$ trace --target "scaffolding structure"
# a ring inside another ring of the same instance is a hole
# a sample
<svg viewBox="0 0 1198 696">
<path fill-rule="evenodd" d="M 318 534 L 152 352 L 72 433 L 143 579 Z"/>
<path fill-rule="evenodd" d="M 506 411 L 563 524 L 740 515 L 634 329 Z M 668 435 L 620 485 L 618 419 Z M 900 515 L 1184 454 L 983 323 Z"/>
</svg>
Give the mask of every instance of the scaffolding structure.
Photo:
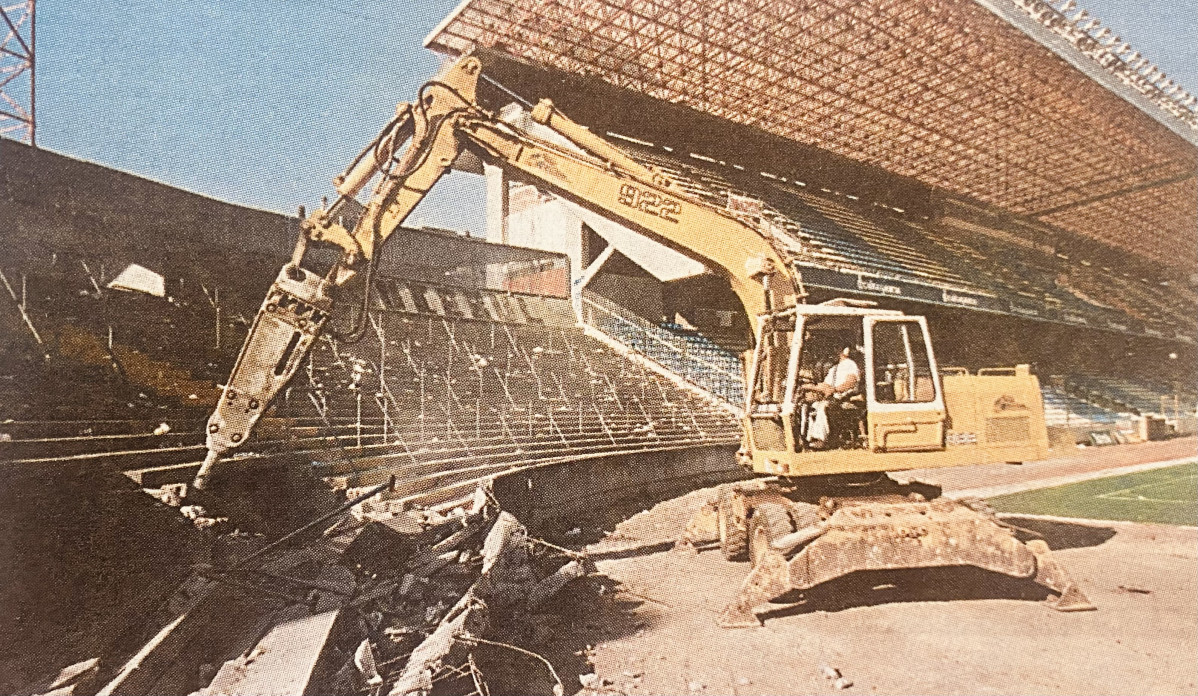
<svg viewBox="0 0 1198 696">
<path fill-rule="evenodd" d="M 36 146 L 35 51 L 36 39 L 35 10 L 36 0 L 23 0 L 14 3 L 10 0 L 0 0 L 0 88 L 0 136 L 21 140 Z"/>
<path fill-rule="evenodd" d="M 465 0 L 426 40 L 427 47 L 454 55 L 481 47 L 569 73 L 586 76 L 856 160 L 953 194 L 1175 265 L 1192 259 L 1198 207 L 1198 101 L 1069 0 L 819 0 L 760 3 L 744 0 Z"/>
</svg>

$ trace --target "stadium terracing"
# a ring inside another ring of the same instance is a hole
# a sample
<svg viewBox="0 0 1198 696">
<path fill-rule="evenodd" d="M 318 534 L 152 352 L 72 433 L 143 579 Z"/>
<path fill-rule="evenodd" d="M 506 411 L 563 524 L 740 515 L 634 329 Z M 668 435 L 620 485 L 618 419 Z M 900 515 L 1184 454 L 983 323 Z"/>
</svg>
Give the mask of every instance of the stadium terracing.
<svg viewBox="0 0 1198 696">
<path fill-rule="evenodd" d="M 1196 233 L 1198 229 L 1198 117 L 1195 99 L 1073 3 L 1035 0 L 822 0 L 775 3 L 632 0 L 465 0 L 426 38 L 426 46 L 452 56 L 475 50 L 484 56 L 499 99 L 550 97 L 569 114 L 669 172 L 693 193 L 723 206 L 731 195 L 755 198 L 788 236 L 807 283 L 1194 343 Z"/>
</svg>

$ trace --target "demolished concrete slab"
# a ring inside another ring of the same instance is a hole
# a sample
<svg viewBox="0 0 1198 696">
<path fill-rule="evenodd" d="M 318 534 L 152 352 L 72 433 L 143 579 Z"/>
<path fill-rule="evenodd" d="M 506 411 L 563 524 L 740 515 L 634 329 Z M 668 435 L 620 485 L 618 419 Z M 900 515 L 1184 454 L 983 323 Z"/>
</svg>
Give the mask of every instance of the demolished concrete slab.
<svg viewBox="0 0 1198 696">
<path fill-rule="evenodd" d="M 132 292 L 139 292 L 158 297 L 165 297 L 165 280 L 162 275 L 135 263 L 129 265 L 108 284 L 107 288 Z"/>
<path fill-rule="evenodd" d="M 210 685 L 199 693 L 205 696 L 232 696 L 240 694 L 254 694 L 260 696 L 291 696 L 310 693 L 317 666 L 328 645 L 334 626 L 341 614 L 339 608 L 312 614 L 304 606 L 292 606 L 280 615 L 280 620 L 249 653 L 224 664 Z"/>
<path fill-rule="evenodd" d="M 234 533 L 218 538 L 237 544 L 222 543 L 212 566 L 201 567 L 165 607 L 152 637 L 101 690 L 103 694 L 195 693 L 204 696 L 244 694 L 355 694 L 367 691 L 402 696 L 429 693 L 434 683 L 459 674 L 497 616 L 503 623 L 534 608 L 594 567 L 585 559 L 535 546 L 525 527 L 511 514 L 488 505 L 456 517 L 431 516 L 423 523 L 416 514 L 398 524 L 394 519 L 353 522 L 349 513 L 314 539 L 285 549 Z"/>
</svg>

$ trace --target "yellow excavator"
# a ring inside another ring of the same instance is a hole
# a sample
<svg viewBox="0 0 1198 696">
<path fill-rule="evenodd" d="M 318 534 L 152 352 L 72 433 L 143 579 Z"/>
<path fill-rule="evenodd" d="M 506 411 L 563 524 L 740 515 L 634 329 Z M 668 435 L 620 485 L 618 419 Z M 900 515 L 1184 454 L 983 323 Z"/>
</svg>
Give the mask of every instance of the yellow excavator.
<svg viewBox="0 0 1198 696">
<path fill-rule="evenodd" d="M 478 56 L 459 58 L 420 89 L 414 102 L 399 105 L 395 116 L 334 183 L 340 198 L 304 219 L 292 259 L 283 267 L 257 315 L 207 429 L 207 455 L 194 484 L 203 489 L 221 457 L 244 444 L 272 400 L 291 380 L 330 318 L 333 290 L 364 273 L 366 299 L 379 251 L 426 194 L 466 151 L 542 188 L 614 220 L 701 263 L 726 278 L 743 305 L 756 339 L 746 363 L 743 443 L 736 457 L 759 480 L 726 488 L 688 525 L 681 544 L 718 543 L 727 559 L 753 562 L 740 592 L 719 618 L 722 626 L 758 625 L 754 611 L 770 600 L 857 571 L 969 565 L 1039 583 L 1051 591 L 1047 603 L 1062 612 L 1094 608 L 1039 539 L 1023 542 L 983 505 L 944 499 L 934 487 L 895 483 L 885 472 L 1044 458 L 1048 447 L 1039 383 L 1026 366 L 969 372 L 937 365 L 926 320 L 855 299 L 806 304 L 797 267 L 785 259 L 769 222 L 740 210 L 723 209 L 686 193 L 674 178 L 640 161 L 561 114 L 548 99 L 538 103 L 529 114 L 541 135 L 482 109 L 476 95 L 483 67 Z M 323 274 L 304 266 L 309 244 L 331 245 L 341 255 Z M 373 181 L 372 194 L 364 208 L 356 198 Z"/>
</svg>

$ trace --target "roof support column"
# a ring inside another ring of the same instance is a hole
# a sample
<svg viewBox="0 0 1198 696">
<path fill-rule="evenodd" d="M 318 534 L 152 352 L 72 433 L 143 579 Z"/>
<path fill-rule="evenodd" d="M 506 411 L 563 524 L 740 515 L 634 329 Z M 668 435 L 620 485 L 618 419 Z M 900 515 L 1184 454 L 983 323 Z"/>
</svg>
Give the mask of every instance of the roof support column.
<svg viewBox="0 0 1198 696">
<path fill-rule="evenodd" d="M 508 244 L 508 232 L 507 228 L 509 211 L 509 179 L 506 172 L 502 167 L 488 163 L 484 163 L 484 172 L 486 184 L 486 238 L 489 243 Z"/>
<path fill-rule="evenodd" d="M 571 297 L 577 316 L 582 317 L 582 294 L 586 287 L 616 251 L 614 245 L 608 244 L 594 261 L 581 272 L 573 282 Z M 582 232 L 585 236 L 585 227 Z"/>
</svg>

